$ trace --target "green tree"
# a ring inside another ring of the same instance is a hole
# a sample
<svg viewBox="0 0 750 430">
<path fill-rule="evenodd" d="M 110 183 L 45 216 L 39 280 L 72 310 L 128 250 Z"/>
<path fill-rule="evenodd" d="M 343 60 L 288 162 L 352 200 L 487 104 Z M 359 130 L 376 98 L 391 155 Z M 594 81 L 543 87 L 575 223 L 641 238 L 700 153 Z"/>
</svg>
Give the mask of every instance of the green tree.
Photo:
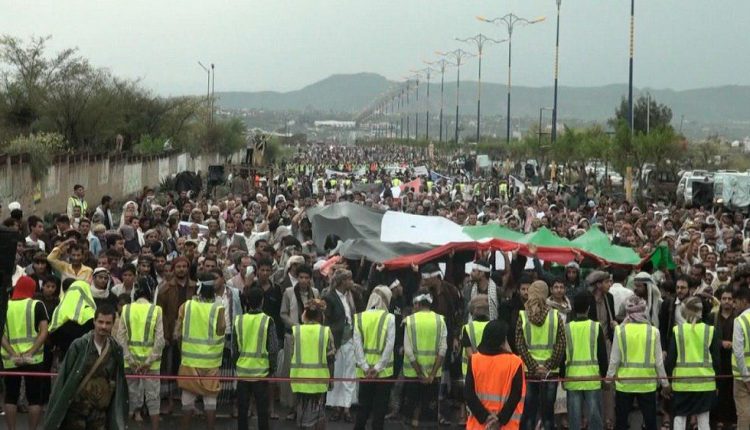
<svg viewBox="0 0 750 430">
<path fill-rule="evenodd" d="M 59 133 L 71 148 L 77 151 L 111 151 L 117 135 L 122 135 L 125 141 L 124 150 L 130 149 L 154 136 L 170 140 L 174 149 L 183 150 L 197 141 L 197 137 L 206 136 L 204 120 L 207 116 L 207 108 L 201 99 L 191 97 L 171 98 L 156 97 L 136 81 L 121 79 L 104 69 L 94 68 L 72 48 L 49 54 L 46 49 L 49 37 L 33 38 L 26 42 L 10 36 L 1 36 L 0 41 L 0 64 L 6 67 L 0 77 L 0 145 L 20 135 L 42 132 Z M 208 149 L 202 142 L 194 145 L 199 151 Z M 141 144 L 140 151 L 146 147 Z"/>
<path fill-rule="evenodd" d="M 613 167 L 625 177 L 625 171 L 628 166 L 632 166 L 637 172 L 642 172 L 647 163 L 653 163 L 657 169 L 666 169 L 668 161 L 673 167 L 684 155 L 681 146 L 682 137 L 676 134 L 671 126 L 654 129 L 648 134 L 638 132 L 631 138 L 627 122 L 623 120 L 617 125 L 612 147 L 612 157 Z M 635 175 L 637 182 L 640 176 Z"/>
<path fill-rule="evenodd" d="M 670 107 L 659 103 L 654 99 L 642 95 L 634 101 L 634 131 L 646 134 L 649 129 L 653 130 L 671 127 L 672 111 Z M 615 127 L 622 121 L 628 122 L 628 116 L 629 112 L 627 99 L 624 96 L 615 111 L 615 116 L 609 120 L 609 125 Z"/>
</svg>

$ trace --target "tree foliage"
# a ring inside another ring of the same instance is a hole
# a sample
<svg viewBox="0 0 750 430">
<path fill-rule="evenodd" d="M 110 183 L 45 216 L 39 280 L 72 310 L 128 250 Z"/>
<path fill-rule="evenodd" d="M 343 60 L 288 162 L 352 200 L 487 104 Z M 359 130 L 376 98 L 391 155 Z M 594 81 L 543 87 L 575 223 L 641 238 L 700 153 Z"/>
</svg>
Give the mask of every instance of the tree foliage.
<svg viewBox="0 0 750 430">
<path fill-rule="evenodd" d="M 94 67 L 73 48 L 49 54 L 47 47 L 50 37 L 36 37 L 26 41 L 10 36 L 0 36 L 0 65 L 4 71 L 0 76 L 0 152 L 7 152 L 8 143 L 17 137 L 41 132 L 59 134 L 71 151 L 105 152 L 114 150 L 118 134 L 124 138 L 123 150 L 146 154 L 158 153 L 164 149 L 163 143 L 169 138 L 172 150 L 215 151 L 225 154 L 230 153 L 243 145 L 244 127 L 235 121 L 219 121 L 207 126 L 208 108 L 205 99 L 193 97 L 164 98 L 156 96 L 135 81 L 117 77 L 108 70 Z"/>
<path fill-rule="evenodd" d="M 651 130 L 656 130 L 671 127 L 672 115 L 672 111 L 670 107 L 666 105 L 658 103 L 654 98 L 650 98 L 642 95 L 634 101 L 634 130 L 638 133 L 647 133 Z M 609 120 L 609 125 L 614 128 L 623 120 L 627 125 L 629 117 L 628 101 L 624 96 L 616 109 L 614 118 Z"/>
</svg>

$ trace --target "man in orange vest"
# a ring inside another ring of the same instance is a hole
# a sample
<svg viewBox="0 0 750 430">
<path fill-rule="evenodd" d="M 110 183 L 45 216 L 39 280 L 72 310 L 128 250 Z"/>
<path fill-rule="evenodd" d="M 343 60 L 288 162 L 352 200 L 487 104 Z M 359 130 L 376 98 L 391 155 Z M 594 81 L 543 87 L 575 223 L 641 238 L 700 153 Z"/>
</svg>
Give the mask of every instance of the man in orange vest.
<svg viewBox="0 0 750 430">
<path fill-rule="evenodd" d="M 515 430 L 520 428 L 526 388 L 522 359 L 512 353 L 507 341 L 508 325 L 502 320 L 494 320 L 487 324 L 477 353 L 473 354 L 469 360 L 465 380 L 464 396 L 471 414 L 466 424 L 466 430 L 502 429 Z"/>
</svg>

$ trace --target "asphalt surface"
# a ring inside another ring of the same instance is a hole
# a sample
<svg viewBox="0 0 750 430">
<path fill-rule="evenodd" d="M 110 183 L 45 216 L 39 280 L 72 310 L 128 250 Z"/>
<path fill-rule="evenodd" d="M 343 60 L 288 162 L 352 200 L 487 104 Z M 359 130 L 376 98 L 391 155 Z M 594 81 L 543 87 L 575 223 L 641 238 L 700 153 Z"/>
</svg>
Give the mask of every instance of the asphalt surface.
<svg viewBox="0 0 750 430">
<path fill-rule="evenodd" d="M 186 430 L 195 429 L 206 430 L 206 422 L 204 417 L 194 417 L 189 428 L 180 428 L 180 416 L 176 415 L 162 417 L 160 424 L 160 429 L 175 429 Z M 237 429 L 237 420 L 220 411 L 216 426 L 216 430 L 222 430 Z M 273 429 L 297 429 L 295 423 L 283 420 L 284 414 L 280 414 L 283 419 L 276 421 L 271 421 L 270 427 Z M 337 422 L 329 422 L 326 428 L 334 430 L 352 430 L 354 423 Z M 146 421 L 139 423 L 130 420 L 128 423 L 128 429 L 137 430 L 146 430 L 150 429 L 150 422 Z M 640 413 L 633 413 L 630 418 L 631 430 L 641 430 L 641 418 Z M 27 430 L 27 416 L 20 413 L 17 425 L 18 430 Z M 385 427 L 389 429 L 397 429 L 404 428 L 399 421 L 387 421 Z M 456 425 L 450 426 L 441 426 L 440 428 L 448 430 L 456 430 L 463 427 Z M 250 418 L 250 428 L 253 429 L 257 428 L 257 422 L 254 418 Z M 0 428 L 8 428 L 3 417 L 0 423 Z"/>
</svg>

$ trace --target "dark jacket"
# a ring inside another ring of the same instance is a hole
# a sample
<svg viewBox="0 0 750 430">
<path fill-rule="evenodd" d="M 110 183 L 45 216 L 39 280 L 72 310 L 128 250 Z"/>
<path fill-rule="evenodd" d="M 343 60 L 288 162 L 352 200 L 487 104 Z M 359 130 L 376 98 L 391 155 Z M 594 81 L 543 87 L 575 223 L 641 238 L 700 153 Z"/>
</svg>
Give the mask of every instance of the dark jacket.
<svg viewBox="0 0 750 430">
<path fill-rule="evenodd" d="M 60 367 L 58 375 L 53 386 L 47 410 L 44 419 L 43 430 L 57 430 L 63 421 L 83 379 L 86 375 L 84 368 L 86 355 L 91 349 L 96 348 L 93 342 L 93 330 L 74 341 L 68 350 Z M 128 390 L 124 372 L 124 362 L 122 349 L 117 343 L 114 338 L 110 337 L 110 355 L 115 361 L 116 374 L 115 379 L 115 391 L 110 403 L 108 413 L 108 423 L 107 428 L 111 430 L 125 430 L 128 411 Z"/>
<path fill-rule="evenodd" d="M 345 328 L 347 325 L 346 315 L 344 306 L 335 289 L 330 289 L 323 298 L 326 302 L 327 306 L 326 311 L 326 325 L 330 327 L 334 340 L 334 345 L 337 351 L 340 348 L 344 334 Z M 352 308 L 350 311 L 353 317 L 356 310 Z"/>
<path fill-rule="evenodd" d="M 594 321 L 598 322 L 603 320 L 606 321 L 607 326 L 606 330 L 608 339 L 609 339 L 610 343 L 613 339 L 614 330 L 611 326 L 611 322 L 615 320 L 616 313 L 614 307 L 614 299 L 612 293 L 606 293 L 605 300 L 608 311 L 606 315 L 601 320 L 597 314 L 597 309 L 596 300 L 592 295 L 589 307 L 589 311 L 588 318 Z"/>
<path fill-rule="evenodd" d="M 673 328 L 676 324 L 675 315 L 676 309 L 675 298 L 669 298 L 662 302 L 659 312 L 659 325 L 662 351 L 668 351 L 669 346 L 673 336 Z"/>
</svg>

